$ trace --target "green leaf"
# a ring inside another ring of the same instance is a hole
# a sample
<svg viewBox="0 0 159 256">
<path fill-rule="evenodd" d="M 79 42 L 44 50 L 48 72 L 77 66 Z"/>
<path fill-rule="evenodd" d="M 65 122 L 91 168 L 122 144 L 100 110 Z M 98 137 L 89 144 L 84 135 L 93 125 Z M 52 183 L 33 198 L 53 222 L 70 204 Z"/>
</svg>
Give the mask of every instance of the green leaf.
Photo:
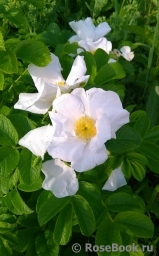
<svg viewBox="0 0 159 256">
<path fill-rule="evenodd" d="M 13 230 L 14 229 L 14 225 L 6 222 L 0 222 L 0 234 L 2 230 L 2 232 L 5 230 Z"/>
<path fill-rule="evenodd" d="M 44 3 L 40 0 L 25 0 L 25 3 L 26 2 L 30 3 L 34 6 L 38 8 L 42 8 L 43 4 Z M 17 0 L 20 1 L 24 1 L 24 0 Z"/>
<path fill-rule="evenodd" d="M 153 41 L 154 33 L 147 30 L 149 29 L 141 27 L 140 26 L 130 25 L 125 25 L 121 27 L 123 28 L 123 29 L 131 32 L 141 36 L 141 38 L 145 39 L 148 43 L 150 43 L 151 46 L 153 43 Z"/>
<path fill-rule="evenodd" d="M 131 152 L 127 153 L 125 157 L 130 160 L 137 161 L 138 162 L 146 165 L 148 162 L 147 158 L 143 155 L 139 153 L 134 152 Z"/>
<path fill-rule="evenodd" d="M 10 8 L 5 14 L 6 18 L 15 25 L 20 28 L 21 27 L 26 27 L 27 24 L 25 16 L 20 8 Z"/>
<path fill-rule="evenodd" d="M 0 51 L 3 50 L 1 51 L 5 51 L 4 40 L 1 30 L 0 32 Z"/>
<path fill-rule="evenodd" d="M 111 173 L 113 169 L 114 170 L 120 166 L 121 166 L 121 164 L 123 160 L 123 156 L 121 155 L 116 155 L 112 156 L 114 155 L 109 155 L 109 156 L 104 165 L 104 168 L 103 173 L 105 169 L 106 174 L 107 174 L 106 178 L 110 178 L 109 177 Z M 103 179 L 102 181 L 104 181 Z"/>
<path fill-rule="evenodd" d="M 106 64 L 107 64 L 110 57 L 109 56 L 105 51 L 101 49 L 98 49 L 95 51 L 94 58 L 96 62 L 97 70 L 98 71 Z"/>
<path fill-rule="evenodd" d="M 71 205 L 68 205 L 60 212 L 55 225 L 54 235 L 54 239 L 56 243 L 62 245 L 66 245 L 69 241 L 71 237 L 72 233 L 72 220 L 73 210 Z"/>
<path fill-rule="evenodd" d="M 4 231 L 6 232 L 1 233 L 3 232 L 0 233 L 0 237 L 2 237 L 2 239 L 3 239 L 10 243 L 11 244 L 16 245 L 18 242 L 17 236 L 15 234 L 8 231 Z"/>
<path fill-rule="evenodd" d="M 33 192 L 38 190 L 41 189 L 43 180 L 44 179 L 40 176 L 36 181 L 30 184 L 22 183 L 21 182 L 18 186 L 18 189 L 25 192 Z"/>
<path fill-rule="evenodd" d="M 14 190 L 13 190 L 7 194 L 6 198 L 5 199 L 6 206 L 7 206 L 9 210 L 15 214 L 19 215 L 26 214 L 31 214 L 33 212 L 25 203 L 21 197 L 19 193 L 15 188 Z"/>
<path fill-rule="evenodd" d="M 138 119 L 136 122 L 135 127 L 136 131 L 139 133 L 142 138 L 143 138 L 147 131 L 149 127 L 150 123 L 149 119 L 147 115 L 143 116 L 142 116 L 139 118 Z"/>
<path fill-rule="evenodd" d="M 10 50 L 5 50 L 7 51 L 0 51 L 0 70 L 7 74 L 17 73 L 18 71 L 18 63 L 14 52 Z"/>
<path fill-rule="evenodd" d="M 101 68 L 97 74 L 97 76 L 95 78 L 94 83 L 98 85 L 95 87 L 98 87 L 107 82 L 114 79 L 120 79 L 124 77 L 125 77 L 126 74 L 123 68 L 120 64 L 120 63 L 115 62 L 117 63 L 110 63 L 106 64 Z"/>
<path fill-rule="evenodd" d="M 143 116 L 146 116 L 147 115 L 145 111 L 141 110 L 136 110 L 138 111 L 133 112 L 130 117 L 130 122 L 134 122 L 135 121 L 139 118 Z"/>
<path fill-rule="evenodd" d="M 25 40 L 23 41 L 22 41 L 17 44 L 16 51 L 17 57 L 30 63 L 32 63 L 37 66 L 42 67 L 48 65 L 51 60 L 51 55 L 49 50 L 42 42 L 33 40 Z"/>
<path fill-rule="evenodd" d="M 4 81 L 4 76 L 2 72 L 0 70 L 0 91 L 3 91 Z"/>
<path fill-rule="evenodd" d="M 105 218 L 101 223 L 98 229 L 97 228 L 96 241 L 96 245 L 100 246 L 103 245 L 108 245 L 106 246 L 104 251 L 98 251 L 98 256 L 119 256 L 120 254 L 120 250 L 114 251 L 111 249 L 113 244 L 117 244 L 119 247 L 122 243 L 122 241 L 119 228 L 118 227 L 117 223 L 113 222 L 108 218 Z"/>
<path fill-rule="evenodd" d="M 152 222 L 149 217 L 141 213 L 136 212 L 132 211 L 127 211 L 129 212 L 124 212 L 117 214 L 117 215 L 114 220 L 116 222 L 123 226 L 130 231 L 135 235 L 142 238 L 149 238 L 153 237 L 154 231 L 154 227 Z"/>
<path fill-rule="evenodd" d="M 44 190 L 39 196 L 37 201 L 36 208 L 37 213 L 39 213 L 39 211 L 42 206 L 52 195 L 53 194 L 49 191 Z"/>
<path fill-rule="evenodd" d="M 11 109 L 8 107 L 4 105 L 0 108 L 0 114 L 3 114 L 1 115 L 6 116 L 10 113 Z"/>
<path fill-rule="evenodd" d="M 44 32 L 38 35 L 36 39 L 39 40 L 45 44 L 49 45 L 50 46 L 54 47 L 58 44 L 59 40 L 59 36 L 56 35 L 50 31 L 44 31 Z"/>
<path fill-rule="evenodd" d="M 109 0 L 96 0 L 92 1 L 91 6 L 91 7 L 93 11 L 93 17 L 97 17 L 102 10 L 102 8 L 106 6 L 108 1 Z M 93 7 L 92 2 L 94 5 Z"/>
<path fill-rule="evenodd" d="M 15 146 L 17 144 L 18 140 L 18 135 L 14 127 L 8 118 L 4 116 L 1 113 L 0 116 L 0 144 L 4 146 Z"/>
<path fill-rule="evenodd" d="M 99 190 L 92 184 L 88 182 L 82 181 L 79 182 L 79 187 L 78 194 L 85 198 L 88 202 L 90 205 L 97 206 L 101 203 L 101 196 Z"/>
<path fill-rule="evenodd" d="M 117 153 L 122 153 L 133 150 L 137 148 L 138 148 L 141 143 L 141 138 L 139 134 L 132 128 L 127 125 L 123 125 L 116 133 L 117 137 L 116 139 L 112 139 L 106 142 L 106 147 L 110 152 Z"/>
<path fill-rule="evenodd" d="M 119 62 L 122 66 L 127 74 L 132 75 L 130 76 L 134 76 L 134 68 L 133 64 L 132 64 L 123 58 L 121 58 L 123 57 L 119 58 Z"/>
<path fill-rule="evenodd" d="M 139 148 L 139 151 L 149 159 L 149 158 L 155 161 L 159 161 L 159 146 L 156 145 L 150 142 L 144 141 L 143 142 Z"/>
<path fill-rule="evenodd" d="M 109 196 L 105 203 L 108 208 L 108 210 L 110 210 L 114 212 L 134 211 L 137 210 L 135 211 L 141 210 L 140 206 L 137 200 L 131 195 L 127 193 L 121 192 L 119 192 L 114 194 L 110 196 Z"/>
<path fill-rule="evenodd" d="M 64 55 L 60 62 L 63 69 L 62 72 L 61 72 L 65 80 L 66 80 L 71 70 L 74 59 L 70 56 L 66 55 Z"/>
<path fill-rule="evenodd" d="M 154 141 L 159 140 L 159 125 L 156 126 L 151 129 L 146 133 L 144 138 L 146 141 L 150 141 L 150 142 Z"/>
<path fill-rule="evenodd" d="M 122 164 L 122 170 L 125 176 L 129 178 L 130 178 L 131 175 L 133 175 L 135 179 L 139 180 L 140 182 L 145 176 L 145 172 L 146 172 L 145 168 L 145 164 L 148 164 L 148 160 L 142 155 L 138 153 L 135 153 L 131 152 L 127 154 L 126 154 L 125 158 Z"/>
<path fill-rule="evenodd" d="M 74 43 L 70 44 L 71 43 L 66 43 L 65 48 L 64 46 L 64 50 L 65 54 L 77 54 L 77 49 L 79 48 L 78 43 Z"/>
<path fill-rule="evenodd" d="M 35 242 L 36 237 L 37 233 L 38 230 L 34 228 L 29 228 L 27 229 L 22 229 L 17 231 L 16 234 L 18 241 L 18 242 L 16 246 L 14 246 L 15 250 L 19 252 L 23 252 L 29 249 Z"/>
<path fill-rule="evenodd" d="M 3 196 L 5 196 L 3 194 L 7 194 L 9 191 L 9 176 L 5 177 L 3 175 L 0 179 L 0 191 L 1 191 Z"/>
<path fill-rule="evenodd" d="M 19 139 L 23 137 L 23 136 L 31 130 L 36 128 L 33 122 L 27 117 L 22 114 L 13 114 L 8 116 L 9 119 L 16 129 L 17 133 L 18 131 Z"/>
<path fill-rule="evenodd" d="M 148 158 L 148 166 L 150 170 L 158 174 L 159 174 L 159 167 L 158 169 L 159 164 L 159 160 L 154 160 L 150 158 Z"/>
<path fill-rule="evenodd" d="M 9 179 L 9 189 L 11 190 L 15 187 L 17 187 L 17 185 L 19 182 L 19 171 L 17 167 L 16 169 L 11 175 Z"/>
<path fill-rule="evenodd" d="M 32 154 L 29 150 L 25 149 L 21 152 L 20 156 L 20 160 L 19 163 L 18 168 L 20 172 L 20 179 L 22 184 L 30 185 L 34 183 L 39 179 L 41 172 L 42 161 L 40 157 L 37 157 Z"/>
<path fill-rule="evenodd" d="M 78 195 L 74 195 L 72 198 L 72 203 L 75 213 L 77 217 L 82 234 L 86 236 L 89 236 L 94 232 L 95 228 L 95 218 L 92 209 L 89 204 L 82 196 Z"/>
<path fill-rule="evenodd" d="M 84 56 L 84 59 L 86 64 L 87 70 L 86 74 L 89 75 L 90 75 L 89 82 L 89 83 L 93 83 L 95 77 L 97 72 L 96 62 L 93 55 L 89 52 L 82 52 L 82 54 L 80 55 Z"/>
<path fill-rule="evenodd" d="M 156 125 L 157 123 L 158 118 L 159 104 L 159 97 L 156 93 L 155 90 L 155 86 L 153 86 L 159 83 L 156 82 L 155 84 L 155 81 L 153 85 L 152 83 L 152 87 L 150 92 L 149 97 L 146 104 L 146 112 L 148 116 L 150 119 L 150 127 L 152 127 Z"/>
<path fill-rule="evenodd" d="M 38 219 L 40 226 L 44 225 L 46 223 L 51 219 L 59 212 L 69 203 L 70 199 L 70 197 L 58 198 L 56 197 L 52 194 L 41 206 L 38 213 Z"/>
<path fill-rule="evenodd" d="M 130 251 L 129 254 L 131 256 L 144 256 L 144 253 L 142 251 L 142 246 L 141 248 L 138 244 L 138 251 L 137 252 L 135 251 Z"/>
<path fill-rule="evenodd" d="M 31 245 L 27 251 L 25 256 L 38 256 L 37 252 L 36 251 L 35 244 L 32 245 L 32 247 Z"/>
<path fill-rule="evenodd" d="M 18 150 L 12 148 L 6 147 L 0 147 L 0 174 L 2 177 L 6 177 L 17 167 L 19 160 L 19 154 Z"/>
<path fill-rule="evenodd" d="M 99 86 L 107 82 L 116 78 L 116 74 L 114 69 L 113 68 L 110 64 L 105 64 L 99 71 L 96 76 L 94 82 L 97 86 L 95 87 L 101 87 Z"/>
<path fill-rule="evenodd" d="M 0 255 L 10 256 L 11 254 L 10 255 L 10 250 L 7 249 L 7 243 L 6 245 L 5 241 L 2 241 L 0 238 Z M 5 244 L 5 245 L 4 246 L 4 244 Z"/>
<path fill-rule="evenodd" d="M 45 232 L 44 233 L 40 233 L 37 237 L 35 245 L 36 245 L 36 249 L 38 256 L 45 256 L 43 255 L 52 256 L 58 256 L 59 254 L 59 245 L 57 245 L 54 241 L 53 237 L 53 233 L 49 230 L 45 230 Z"/>
<path fill-rule="evenodd" d="M 109 64 L 113 69 L 115 73 L 116 74 L 115 79 L 121 79 L 125 77 L 126 75 L 126 74 L 121 64 L 117 62 L 113 62 Z"/>
<path fill-rule="evenodd" d="M 129 160 L 128 159 L 124 159 L 123 163 L 122 164 L 122 171 L 125 177 L 130 178 L 132 174 L 132 170 L 133 172 L 132 168 L 133 168 Z"/>
<path fill-rule="evenodd" d="M 132 169 L 132 173 L 135 179 L 137 179 L 139 181 L 143 180 L 143 179 L 145 176 L 145 171 L 146 173 L 145 167 L 146 166 L 144 166 L 139 163 L 135 161 L 131 161 L 131 164 L 133 168 Z"/>
</svg>

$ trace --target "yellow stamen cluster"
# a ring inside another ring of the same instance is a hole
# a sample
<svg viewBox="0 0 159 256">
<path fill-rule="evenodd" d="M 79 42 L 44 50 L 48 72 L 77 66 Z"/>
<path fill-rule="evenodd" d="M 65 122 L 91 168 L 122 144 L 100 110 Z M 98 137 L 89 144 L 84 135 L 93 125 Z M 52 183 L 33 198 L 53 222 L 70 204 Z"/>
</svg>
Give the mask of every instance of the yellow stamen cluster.
<svg viewBox="0 0 159 256">
<path fill-rule="evenodd" d="M 87 141 L 96 135 L 97 131 L 95 125 L 95 121 L 91 118 L 87 116 L 83 116 L 75 122 L 74 129 L 76 136 L 86 141 Z"/>
<path fill-rule="evenodd" d="M 58 86 L 64 86 L 66 84 L 65 81 L 60 81 L 55 84 Z"/>
</svg>

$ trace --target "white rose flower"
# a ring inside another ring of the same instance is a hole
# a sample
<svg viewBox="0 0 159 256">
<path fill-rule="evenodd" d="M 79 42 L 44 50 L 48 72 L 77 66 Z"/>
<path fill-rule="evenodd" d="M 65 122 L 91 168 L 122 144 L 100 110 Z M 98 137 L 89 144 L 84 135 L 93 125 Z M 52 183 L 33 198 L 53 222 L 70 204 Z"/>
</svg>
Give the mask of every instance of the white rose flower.
<svg viewBox="0 0 159 256">
<path fill-rule="evenodd" d="M 131 48 L 128 46 L 124 46 L 120 49 L 121 53 L 121 54 L 123 57 L 124 58 L 129 61 L 131 61 L 134 57 L 134 52 L 131 52 Z"/>
<path fill-rule="evenodd" d="M 86 66 L 84 60 L 82 56 L 77 56 L 72 66 L 72 68 L 65 82 L 61 74 L 62 69 L 58 58 L 53 54 L 51 54 L 52 61 L 45 67 L 38 67 L 32 64 L 28 65 L 28 70 L 31 75 L 36 87 L 38 91 L 37 93 L 20 93 L 18 102 L 14 106 L 15 110 L 16 109 L 26 110 L 30 112 L 40 114 L 44 114 L 48 111 L 51 106 L 53 101 L 56 97 L 57 91 L 59 87 L 62 93 L 69 92 L 71 89 L 76 88 L 82 84 L 86 84 L 89 78 L 88 74 L 85 77 L 86 70 Z"/>
<path fill-rule="evenodd" d="M 103 187 L 102 190 L 114 191 L 121 187 L 122 186 L 126 185 L 127 183 L 125 178 L 122 172 L 121 167 L 121 166 L 117 168 L 118 169 L 113 170 L 110 176 Z"/>
<path fill-rule="evenodd" d="M 43 163 L 42 168 L 42 172 L 43 172 L 45 176 L 45 180 L 43 181 L 42 186 L 45 190 L 49 190 L 57 197 L 59 198 L 75 195 L 79 188 L 78 180 L 74 171 L 73 168 L 72 168 L 68 166 L 63 162 L 59 159 L 54 159 L 56 160 L 50 160 Z"/>
<path fill-rule="evenodd" d="M 86 18 L 85 20 L 75 21 L 70 22 L 69 24 L 73 30 L 74 30 L 77 35 L 71 37 L 69 40 L 70 43 L 77 42 L 78 42 L 78 45 L 87 51 L 89 51 L 93 53 L 99 48 L 103 49 L 105 51 L 109 54 L 109 53 L 112 49 L 112 43 L 105 38 L 103 37 L 108 33 L 109 33 L 111 29 L 108 23 L 104 22 L 100 23 L 96 28 L 94 25 L 91 18 Z M 82 51 L 81 49 L 79 50 L 78 48 L 78 53 Z"/>
<path fill-rule="evenodd" d="M 58 158 L 67 162 L 71 162 L 71 167 L 78 172 L 81 172 L 89 170 L 105 162 L 107 158 L 106 148 L 104 143 L 111 138 L 116 138 L 115 132 L 123 125 L 129 122 L 129 115 L 128 111 L 124 110 L 118 95 L 114 92 L 110 91 L 106 91 L 97 88 L 93 88 L 87 91 L 81 88 L 77 88 L 69 94 L 62 95 L 55 99 L 53 103 L 53 111 L 49 113 L 53 126 L 54 132 L 54 136 L 48 146 L 47 152 L 54 158 Z"/>
<path fill-rule="evenodd" d="M 129 61 L 131 61 L 134 57 L 134 52 L 131 52 L 131 48 L 128 46 L 123 46 L 120 50 L 120 52 L 118 49 L 114 49 L 113 51 L 116 55 L 118 57 L 122 56 L 124 58 Z"/>
</svg>

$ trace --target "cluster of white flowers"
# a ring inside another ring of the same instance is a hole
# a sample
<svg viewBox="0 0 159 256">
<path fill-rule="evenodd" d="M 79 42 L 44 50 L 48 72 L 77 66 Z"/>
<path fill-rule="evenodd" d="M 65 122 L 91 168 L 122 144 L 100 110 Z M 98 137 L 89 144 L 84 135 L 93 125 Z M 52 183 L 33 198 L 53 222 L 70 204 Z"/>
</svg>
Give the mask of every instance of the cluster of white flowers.
<svg viewBox="0 0 159 256">
<path fill-rule="evenodd" d="M 45 175 L 45 179 L 42 185 L 44 189 L 52 191 L 55 196 L 60 198 L 63 197 L 73 195 L 77 192 L 79 187 L 76 172 L 84 172 L 104 163 L 108 157 L 105 142 L 112 138 L 116 138 L 116 132 L 120 127 L 129 122 L 129 115 L 128 111 L 124 110 L 118 94 L 112 91 L 108 91 L 98 88 L 92 88 L 86 91 L 79 86 L 87 83 L 90 75 L 85 75 L 87 70 L 83 56 L 77 56 L 74 61 L 70 72 L 66 81 L 61 74 L 62 69 L 58 57 L 51 53 L 52 60 L 47 66 L 42 68 L 31 64 L 28 66 L 28 70 L 33 80 L 38 91 L 37 93 L 20 93 L 18 102 L 13 106 L 17 109 L 26 110 L 33 113 L 40 114 L 44 114 L 48 112 L 52 125 L 48 125 L 34 129 L 27 133 L 24 137 L 20 139 L 19 144 L 29 149 L 34 155 L 39 156 L 43 159 L 46 151 L 53 159 L 43 163 L 42 167 L 42 171 Z M 84 21 L 70 22 L 70 25 L 77 34 L 69 39 L 70 42 L 77 42 L 80 47 L 78 52 L 85 50 L 93 53 L 96 49 L 100 48 L 104 50 L 108 53 L 112 50 L 112 44 L 104 36 L 111 30 L 108 24 L 104 22 L 95 27 L 90 17 Z M 103 189 L 112 191 L 127 183 L 123 175 L 120 167 L 113 171 L 103 187 Z M 129 61 L 133 58 L 133 54 L 127 46 L 120 49 L 120 54 Z"/>
<path fill-rule="evenodd" d="M 85 50 L 90 52 L 94 54 L 97 49 L 102 49 L 109 54 L 112 50 L 112 43 L 105 38 L 104 36 L 110 32 L 111 30 L 110 26 L 105 22 L 100 23 L 96 28 L 93 23 L 91 18 L 86 18 L 85 20 L 81 20 L 77 22 L 75 21 L 70 22 L 69 24 L 74 31 L 77 35 L 72 36 L 69 40 L 70 43 L 77 42 L 78 42 L 78 45 L 82 48 L 78 48 L 77 52 L 78 54 L 83 51 Z M 129 61 L 130 61 L 134 58 L 134 54 L 129 46 L 123 46 L 120 50 L 114 49 L 113 51 L 116 55 L 118 57 L 122 56 L 124 58 Z M 114 62 L 117 60 L 113 59 L 110 59 L 110 62 Z"/>
</svg>

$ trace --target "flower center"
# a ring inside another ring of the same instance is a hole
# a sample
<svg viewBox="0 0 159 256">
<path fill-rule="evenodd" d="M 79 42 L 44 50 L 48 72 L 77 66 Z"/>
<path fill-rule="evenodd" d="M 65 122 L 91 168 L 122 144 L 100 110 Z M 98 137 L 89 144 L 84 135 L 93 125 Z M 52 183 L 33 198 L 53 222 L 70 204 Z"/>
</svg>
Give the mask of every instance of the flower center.
<svg viewBox="0 0 159 256">
<path fill-rule="evenodd" d="M 95 121 L 93 119 L 87 116 L 83 116 L 75 122 L 74 130 L 77 136 L 78 137 L 86 141 L 90 139 L 96 135 L 97 131 L 96 132 Z"/>
<path fill-rule="evenodd" d="M 55 85 L 60 86 L 65 86 L 66 82 L 65 84 L 65 81 L 60 81 L 55 83 L 57 84 Z"/>
<path fill-rule="evenodd" d="M 89 52 L 92 52 L 90 53 L 94 55 L 96 51 L 97 50 L 93 50 Z"/>
</svg>

